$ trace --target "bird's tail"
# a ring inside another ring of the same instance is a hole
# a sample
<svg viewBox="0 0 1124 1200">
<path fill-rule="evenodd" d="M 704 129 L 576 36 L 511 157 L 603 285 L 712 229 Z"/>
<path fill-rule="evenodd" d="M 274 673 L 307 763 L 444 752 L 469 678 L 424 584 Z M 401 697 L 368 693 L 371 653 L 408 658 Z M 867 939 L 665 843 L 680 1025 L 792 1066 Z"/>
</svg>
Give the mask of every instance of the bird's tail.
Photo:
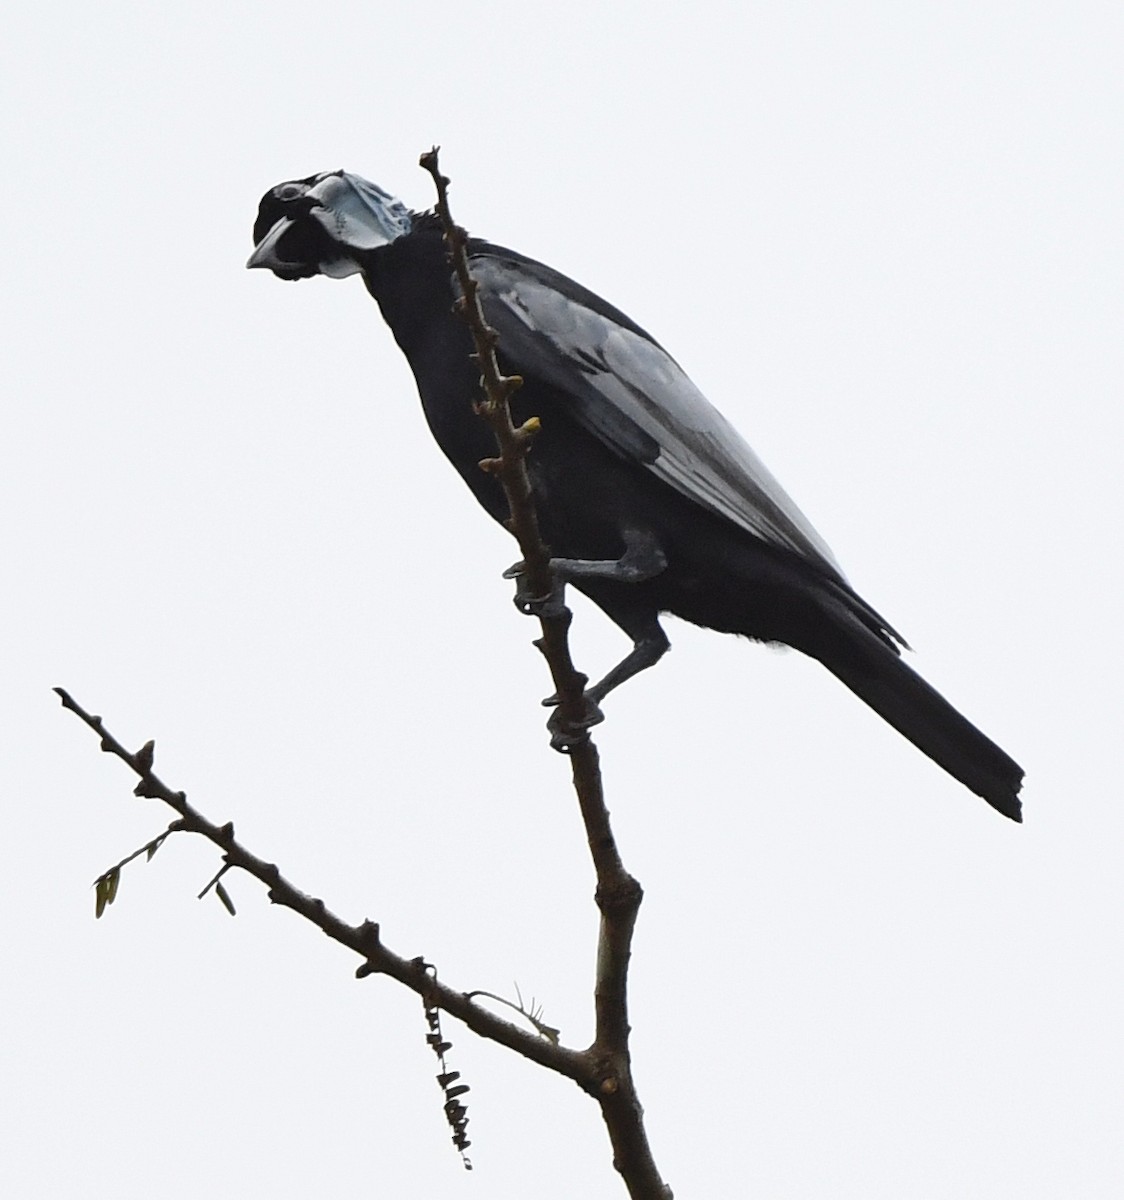
<svg viewBox="0 0 1124 1200">
<path fill-rule="evenodd" d="M 1021 804 L 1018 796 L 1024 773 L 1016 762 L 957 711 L 940 694 L 902 661 L 895 649 L 849 613 L 847 645 L 834 642 L 830 653 L 816 655 L 845 685 L 931 759 L 1002 814 L 1016 822 L 1021 821 Z M 835 611 L 833 623 L 838 630 L 840 614 Z M 837 601 L 833 598 L 828 602 L 833 609 Z"/>
</svg>

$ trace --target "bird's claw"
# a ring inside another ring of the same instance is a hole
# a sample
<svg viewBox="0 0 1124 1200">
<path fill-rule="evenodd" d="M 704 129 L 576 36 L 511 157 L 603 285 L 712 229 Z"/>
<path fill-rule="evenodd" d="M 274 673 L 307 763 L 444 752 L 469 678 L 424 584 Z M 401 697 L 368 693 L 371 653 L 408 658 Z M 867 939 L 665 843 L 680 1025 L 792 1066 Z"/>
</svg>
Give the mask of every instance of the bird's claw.
<svg viewBox="0 0 1124 1200">
<path fill-rule="evenodd" d="M 562 599 L 561 589 L 544 596 L 528 596 L 524 594 L 517 594 L 514 600 L 515 605 L 523 615 L 536 616 L 542 618 L 559 618 L 565 615 L 566 607 Z"/>
<path fill-rule="evenodd" d="M 522 614 L 546 618 L 559 617 L 565 613 L 564 594 L 565 583 L 556 577 L 554 589 L 546 595 L 533 595 L 526 586 L 524 573 L 525 563 L 521 561 L 511 566 L 503 572 L 503 579 L 514 579 L 518 581 L 513 603 Z"/>
<path fill-rule="evenodd" d="M 577 719 L 563 717 L 561 709 L 556 706 L 547 723 L 547 727 L 551 735 L 551 747 L 562 753 L 571 753 L 575 748 L 588 740 L 590 729 L 604 720 L 604 714 L 598 705 L 586 695 L 583 699 L 584 711 Z M 557 700 L 554 696 L 549 700 Z"/>
</svg>

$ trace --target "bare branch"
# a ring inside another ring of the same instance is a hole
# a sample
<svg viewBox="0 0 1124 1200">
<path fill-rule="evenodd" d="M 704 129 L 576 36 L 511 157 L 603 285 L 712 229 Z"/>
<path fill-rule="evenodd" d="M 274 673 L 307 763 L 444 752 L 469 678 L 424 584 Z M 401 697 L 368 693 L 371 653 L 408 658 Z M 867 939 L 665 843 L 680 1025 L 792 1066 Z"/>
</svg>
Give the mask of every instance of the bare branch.
<svg viewBox="0 0 1124 1200">
<path fill-rule="evenodd" d="M 421 957 L 406 959 L 384 946 L 376 923 L 347 924 L 318 899 L 303 893 L 282 876 L 278 867 L 257 857 L 236 840 L 232 823 L 217 827 L 154 774 L 155 742 L 131 752 L 59 687 L 60 701 L 100 736 L 102 749 L 123 761 L 140 777 L 133 794 L 163 801 L 179 814 L 168 830 L 96 880 L 98 916 L 116 896 L 122 866 L 143 852 L 151 854 L 171 832 L 181 830 L 205 836 L 222 851 L 223 865 L 201 894 L 213 890 L 232 915 L 235 909 L 221 879 L 232 868 L 239 867 L 265 884 L 271 902 L 287 907 L 363 958 L 356 975 L 385 974 L 421 996 L 430 1028 L 428 1039 L 442 1064 L 438 1080 L 446 1094 L 445 1111 L 462 1157 L 467 1147 L 467 1113 L 460 1098 L 468 1089 L 446 1065 L 438 1010 L 449 1012 L 474 1032 L 572 1080 L 598 1100 L 613 1148 L 614 1164 L 634 1200 L 671 1200 L 672 1193 L 660 1176 L 652 1156 L 631 1071 L 627 1001 L 627 978 L 633 932 L 643 892 L 638 882 L 625 870 L 615 843 L 603 791 L 598 752 L 582 720 L 588 713 L 584 692 L 587 679 L 573 664 L 568 643 L 571 612 L 553 603 L 538 614 L 543 635 L 535 643 L 547 661 L 558 697 L 558 717 L 576 732 L 565 744 L 597 879 L 595 898 L 601 915 L 594 994 L 596 1039 L 586 1051 L 560 1046 L 556 1030 L 544 1024 L 534 1006 L 511 1005 L 537 1029 L 534 1035 L 474 1004 L 474 997 L 483 994 L 510 1004 L 488 992 L 459 992 L 438 980 L 436 970 Z M 537 416 L 515 426 L 508 402 L 523 380 L 501 373 L 496 356 L 497 334 L 486 323 L 469 265 L 466 233 L 453 222 L 447 196 L 449 180 L 440 173 L 436 147 L 420 159 L 433 178 L 438 192 L 437 210 L 463 297 L 458 306 L 470 328 L 485 398 L 475 406 L 495 436 L 500 454 L 479 464 L 502 484 L 511 514 L 507 524 L 518 540 L 523 559 L 520 569 L 533 595 L 547 597 L 555 593 L 549 551 L 541 536 L 525 459 L 541 426 Z"/>
<path fill-rule="evenodd" d="M 614 840 L 604 796 L 597 749 L 587 732 L 568 746 L 575 788 L 597 877 L 596 900 L 601 915 L 595 988 L 595 1041 L 589 1052 L 598 1081 L 596 1093 L 613 1147 L 614 1163 L 634 1200 L 670 1200 L 672 1193 L 659 1175 L 646 1136 L 643 1113 L 631 1073 L 627 1003 L 627 973 L 633 932 L 642 894 L 640 884 L 625 870 Z M 492 430 L 500 450 L 499 457 L 481 465 L 496 475 L 504 489 L 511 515 L 509 526 L 519 543 L 524 572 L 535 595 L 547 596 L 553 591 L 549 551 L 542 541 L 525 460 L 541 424 L 535 416 L 517 428 L 510 417 L 509 400 L 523 382 L 518 376 L 504 376 L 496 358 L 497 333 L 487 325 L 469 265 L 466 232 L 454 223 L 448 201 L 449 180 L 439 170 L 437 146 L 421 156 L 420 165 L 432 175 L 437 192 L 436 209 L 463 298 L 458 307 L 470 328 L 485 398 L 476 408 Z M 564 720 L 583 716 L 586 677 L 575 669 L 568 646 L 569 609 L 558 615 L 539 615 L 543 636 L 535 643 L 548 662 Z"/>
<path fill-rule="evenodd" d="M 365 960 L 356 973 L 359 978 L 383 973 L 410 989 L 425 1001 L 447 1011 L 480 1036 L 496 1042 L 537 1063 L 571 1079 L 593 1095 L 599 1086 L 588 1053 L 554 1045 L 474 1004 L 468 994 L 460 992 L 437 980 L 421 957 L 408 959 L 393 952 L 381 942 L 378 925 L 368 920 L 353 927 L 327 909 L 323 901 L 301 892 L 282 875 L 278 867 L 256 856 L 236 840 L 233 824 L 215 825 L 189 803 L 184 792 L 171 790 L 153 771 L 155 745 L 151 742 L 139 753 L 131 753 L 105 728 L 101 717 L 89 714 L 62 688 L 54 688 L 63 705 L 99 735 L 102 750 L 123 760 L 140 778 L 133 794 L 165 802 L 180 815 L 170 828 L 200 834 L 216 845 L 223 854 L 224 867 L 211 883 L 216 883 L 229 868 L 239 867 L 266 886 L 270 901 L 298 913 L 335 941 L 357 953 Z M 101 877 L 108 880 L 126 862 L 147 850 L 146 846 Z"/>
<path fill-rule="evenodd" d="M 447 195 L 450 180 L 439 172 L 437 147 L 421 156 L 420 164 L 432 175 L 438 194 L 436 209 L 462 295 L 457 307 L 469 326 L 480 371 L 484 399 L 475 407 L 495 436 L 500 456 L 482 461 L 481 467 L 495 475 L 503 488 L 510 514 L 507 524 L 520 546 L 523 572 L 534 595 L 547 597 L 554 589 L 549 550 L 542 539 L 525 460 L 541 424 L 536 416 L 517 427 L 511 419 L 509 400 L 522 384 L 522 378 L 502 374 L 496 356 L 497 334 L 486 322 L 478 297 L 478 287 L 468 265 L 466 232 L 453 221 Z M 588 679 L 574 667 L 566 635 L 573 615 L 565 608 L 557 615 L 541 615 L 542 637 L 535 643 L 546 657 L 559 703 L 559 718 L 577 724 L 585 712 L 584 689 Z M 575 758 L 575 770 L 589 777 L 596 774 L 596 755 L 576 753 L 589 743 L 588 731 L 570 746 L 569 751 Z"/>
</svg>

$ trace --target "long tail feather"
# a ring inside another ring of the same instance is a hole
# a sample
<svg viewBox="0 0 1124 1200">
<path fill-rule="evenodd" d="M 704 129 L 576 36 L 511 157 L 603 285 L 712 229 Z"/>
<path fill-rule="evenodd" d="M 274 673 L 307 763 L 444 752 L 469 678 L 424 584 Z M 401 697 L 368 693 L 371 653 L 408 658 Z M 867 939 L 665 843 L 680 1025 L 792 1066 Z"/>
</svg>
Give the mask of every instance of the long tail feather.
<svg viewBox="0 0 1124 1200">
<path fill-rule="evenodd" d="M 932 760 L 1010 820 L 1022 821 L 1019 794 L 1024 772 L 1017 763 L 954 708 L 939 693 L 902 661 L 895 651 L 852 618 L 848 623 L 852 633 L 844 652 L 817 655 L 836 677 Z"/>
</svg>

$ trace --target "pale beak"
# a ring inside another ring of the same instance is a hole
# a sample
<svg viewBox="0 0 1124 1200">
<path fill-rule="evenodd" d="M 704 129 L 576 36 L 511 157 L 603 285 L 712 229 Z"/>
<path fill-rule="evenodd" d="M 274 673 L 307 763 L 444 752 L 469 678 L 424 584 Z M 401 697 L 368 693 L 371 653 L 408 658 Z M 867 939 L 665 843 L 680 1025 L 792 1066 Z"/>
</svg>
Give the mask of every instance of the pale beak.
<svg viewBox="0 0 1124 1200">
<path fill-rule="evenodd" d="M 276 253 L 276 247 L 281 238 L 295 223 L 291 217 L 281 217 L 257 245 L 246 263 L 246 268 L 291 269 L 294 264 L 283 262 Z"/>
</svg>

